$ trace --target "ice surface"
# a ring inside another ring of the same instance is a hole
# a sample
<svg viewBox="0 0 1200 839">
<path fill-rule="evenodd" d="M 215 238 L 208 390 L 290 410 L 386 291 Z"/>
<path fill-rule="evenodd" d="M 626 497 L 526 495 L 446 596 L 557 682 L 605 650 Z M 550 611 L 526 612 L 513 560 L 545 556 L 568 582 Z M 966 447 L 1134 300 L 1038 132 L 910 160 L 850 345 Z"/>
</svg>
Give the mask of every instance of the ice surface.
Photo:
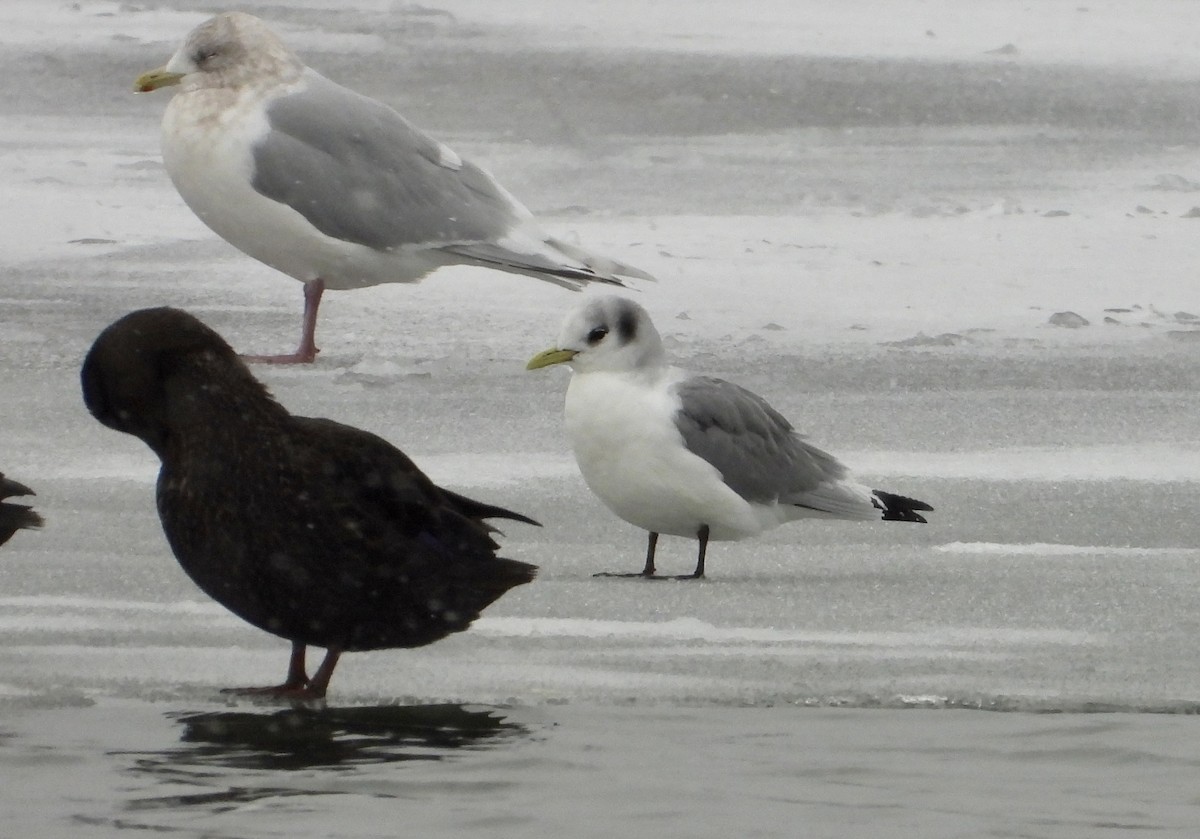
<svg viewBox="0 0 1200 839">
<path fill-rule="evenodd" d="M 856 452 L 843 455 L 859 472 L 872 475 L 981 479 L 992 481 L 1084 481 L 1131 480 L 1147 482 L 1178 482 L 1193 483 L 1200 480 L 1200 448 L 1185 443 L 1148 442 L 1133 445 L 1121 444 L 1034 447 L 1010 446 L 997 450 L 954 452 Z"/>
<path fill-rule="evenodd" d="M 994 556 L 1003 556 L 1026 555 L 1048 557 L 1087 555 L 1102 555 L 1128 557 L 1151 558 L 1157 556 L 1166 557 L 1193 556 L 1194 548 L 1164 548 L 1074 545 L 1053 543 L 1008 544 L 979 542 L 966 543 L 955 542 L 940 546 L 935 549 L 949 553 Z"/>
</svg>

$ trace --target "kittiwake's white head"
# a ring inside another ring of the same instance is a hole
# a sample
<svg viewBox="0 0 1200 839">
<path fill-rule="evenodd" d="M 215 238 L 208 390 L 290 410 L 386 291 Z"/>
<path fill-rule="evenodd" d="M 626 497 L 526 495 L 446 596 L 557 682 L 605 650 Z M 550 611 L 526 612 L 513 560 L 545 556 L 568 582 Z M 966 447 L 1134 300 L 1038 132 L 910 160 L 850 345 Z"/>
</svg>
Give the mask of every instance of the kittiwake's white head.
<svg viewBox="0 0 1200 839">
<path fill-rule="evenodd" d="M 165 66 L 140 75 L 135 82 L 136 92 L 147 92 L 174 85 L 181 85 L 183 90 L 238 88 L 249 85 L 270 86 L 295 80 L 303 71 L 304 65 L 259 18 L 240 12 L 231 12 L 218 15 L 195 27 Z"/>
<path fill-rule="evenodd" d="M 558 338 L 557 346 L 536 355 L 526 364 L 529 370 L 567 362 L 579 373 L 603 371 L 618 372 L 646 370 L 662 366 L 666 363 L 665 351 L 659 334 L 645 309 L 631 300 L 616 295 L 589 298 L 567 315 Z"/>
</svg>

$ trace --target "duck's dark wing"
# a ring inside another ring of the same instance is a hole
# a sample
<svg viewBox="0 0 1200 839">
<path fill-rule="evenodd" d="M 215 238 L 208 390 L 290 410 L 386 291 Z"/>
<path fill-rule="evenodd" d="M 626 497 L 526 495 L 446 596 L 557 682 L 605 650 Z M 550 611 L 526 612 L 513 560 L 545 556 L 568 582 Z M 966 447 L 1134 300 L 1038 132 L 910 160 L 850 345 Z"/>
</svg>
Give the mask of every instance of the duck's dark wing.
<svg viewBox="0 0 1200 839">
<path fill-rule="evenodd" d="M 275 456 L 277 498 L 263 503 L 244 538 L 261 573 L 268 573 L 255 602 L 225 604 L 252 622 L 291 639 L 350 650 L 424 645 L 468 626 L 483 609 L 513 587 L 532 581 L 537 567 L 498 556 L 492 529 L 478 517 L 506 511 L 441 491 L 408 457 L 379 436 L 329 420 L 292 417 L 290 430 L 281 435 L 280 450 Z M 264 614 L 246 615 L 246 609 Z"/>
<path fill-rule="evenodd" d="M 483 522 L 490 518 L 505 518 L 540 527 L 538 522 L 520 513 L 473 499 L 437 486 L 401 451 L 377 435 L 327 419 L 294 417 L 297 426 L 316 443 L 314 455 L 323 462 L 319 471 L 330 475 L 330 503 L 337 503 L 339 499 L 356 499 L 350 508 L 358 504 L 384 518 L 392 519 L 409 531 L 414 527 L 428 531 L 429 535 L 447 536 L 452 543 L 464 538 L 464 533 L 485 535 L 495 532 Z M 494 546 L 489 536 L 486 544 Z"/>
<path fill-rule="evenodd" d="M 513 520 L 534 526 L 541 527 L 540 523 L 522 514 L 497 506 L 478 501 L 443 488 L 439 488 L 443 496 L 464 516 L 481 521 L 487 519 L 499 518 Z"/>
</svg>

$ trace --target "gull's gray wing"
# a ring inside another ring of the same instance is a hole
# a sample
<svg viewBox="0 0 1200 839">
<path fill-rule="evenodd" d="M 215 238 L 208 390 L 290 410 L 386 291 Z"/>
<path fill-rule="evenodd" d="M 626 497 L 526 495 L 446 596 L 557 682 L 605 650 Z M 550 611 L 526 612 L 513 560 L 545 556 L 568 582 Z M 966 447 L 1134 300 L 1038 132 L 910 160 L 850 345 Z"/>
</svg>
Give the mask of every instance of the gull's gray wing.
<svg viewBox="0 0 1200 839">
<path fill-rule="evenodd" d="M 721 474 L 726 484 L 747 501 L 762 503 L 780 502 L 798 504 L 832 512 L 821 500 L 827 490 L 847 476 L 846 468 L 831 455 L 805 442 L 786 419 L 759 396 L 737 385 L 713 377 L 690 377 L 672 387 L 682 403 L 674 420 L 688 450 L 712 464 Z"/>
<path fill-rule="evenodd" d="M 266 112 L 270 132 L 253 147 L 255 190 L 294 209 L 325 235 L 380 250 L 421 244 L 432 248 L 444 244 L 496 241 L 529 215 L 486 172 L 461 158 L 381 103 L 347 89 L 309 70 L 302 89 L 269 102 Z"/>
</svg>

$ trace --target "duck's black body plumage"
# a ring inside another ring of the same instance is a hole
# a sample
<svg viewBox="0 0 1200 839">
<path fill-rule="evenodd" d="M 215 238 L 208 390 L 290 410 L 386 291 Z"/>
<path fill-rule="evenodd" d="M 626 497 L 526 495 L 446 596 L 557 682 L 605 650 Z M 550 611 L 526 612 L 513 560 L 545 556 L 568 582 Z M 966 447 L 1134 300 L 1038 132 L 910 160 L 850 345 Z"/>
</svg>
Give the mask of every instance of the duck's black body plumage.
<svg viewBox="0 0 1200 839">
<path fill-rule="evenodd" d="M 12 497 L 35 496 L 33 490 L 15 481 L 6 478 L 3 473 L 0 473 L 0 546 L 5 543 L 20 529 L 33 529 L 41 527 L 44 523 L 42 517 L 28 505 L 11 503 L 5 500 Z"/>
<path fill-rule="evenodd" d="M 142 438 L 163 461 L 157 484 L 157 504 L 165 534 L 182 567 L 203 591 L 249 623 L 301 645 L 322 646 L 335 652 L 421 646 L 468 627 L 483 609 L 509 589 L 534 579 L 535 566 L 495 556 L 498 548 L 485 518 L 505 518 L 537 524 L 520 514 L 460 496 L 436 486 L 403 453 L 375 434 L 329 420 L 294 416 L 277 403 L 220 336 L 186 312 L 161 307 L 134 312 L 111 325 L 95 340 L 81 374 L 85 404 L 101 423 Z"/>
</svg>

